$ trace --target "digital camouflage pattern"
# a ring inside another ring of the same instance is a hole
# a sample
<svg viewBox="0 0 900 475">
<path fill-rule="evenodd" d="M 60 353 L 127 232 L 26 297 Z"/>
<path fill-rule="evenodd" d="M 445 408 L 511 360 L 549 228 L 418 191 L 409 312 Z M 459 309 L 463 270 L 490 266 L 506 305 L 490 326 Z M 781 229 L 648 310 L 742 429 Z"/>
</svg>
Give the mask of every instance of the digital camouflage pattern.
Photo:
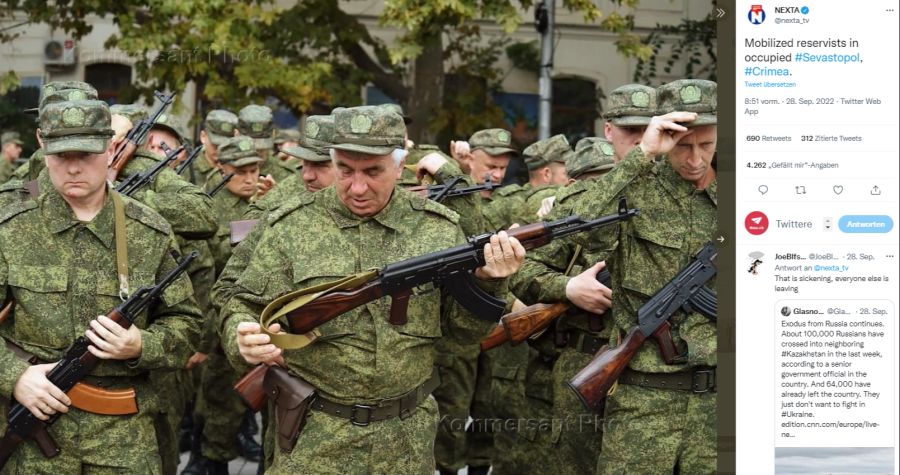
<svg viewBox="0 0 900 475">
<path fill-rule="evenodd" d="M 392 103 L 386 103 L 378 106 L 389 112 L 394 113 L 402 117 L 405 124 L 409 125 L 412 121 L 411 117 L 405 114 L 404 109 L 400 105 Z"/>
<path fill-rule="evenodd" d="M 638 84 L 627 84 L 618 87 L 609 93 L 607 100 L 607 108 L 603 115 L 605 119 L 614 125 L 622 127 L 635 126 L 646 126 L 654 115 L 658 115 L 657 96 L 657 89 Z"/>
<path fill-rule="evenodd" d="M 19 132 L 11 131 L 3 132 L 0 136 L 0 145 L 5 145 L 8 143 L 14 143 L 19 145 L 23 145 Z"/>
<path fill-rule="evenodd" d="M 470 151 L 483 150 L 489 155 L 494 156 L 509 153 L 517 156 L 518 152 L 512 145 L 512 136 L 510 132 L 504 129 L 495 128 L 493 129 L 486 129 L 475 132 L 469 139 Z"/>
<path fill-rule="evenodd" d="M 17 300 L 15 312 L 0 328 L 0 338 L 12 341 L 44 361 L 57 361 L 69 344 L 87 328 L 90 321 L 120 304 L 114 247 L 113 205 L 109 197 L 99 214 L 89 223 L 79 222 L 61 196 L 49 190 L 38 198 L 5 208 L 0 216 L 0 302 L 11 296 Z M 153 424 L 158 405 L 158 392 L 147 382 L 148 371 L 179 368 L 193 351 L 193 343 L 199 335 L 201 315 L 191 296 L 193 291 L 186 276 L 181 276 L 163 295 L 151 314 L 145 312 L 134 322 L 142 331 L 143 354 L 137 361 L 102 361 L 92 373 L 91 378 L 103 378 L 111 388 L 136 387 L 141 413 L 134 417 L 96 415 L 73 410 L 50 428 L 50 433 L 61 446 L 62 455 L 46 460 L 33 443 L 22 444 L 3 473 L 78 473 L 119 468 L 134 473 L 160 473 L 160 464 Z M 125 196 L 126 228 L 131 288 L 153 284 L 176 265 L 171 253 L 175 248 L 170 226 L 153 211 Z M 8 396 L 27 364 L 17 359 L 4 345 L 0 345 L 0 393 Z M 0 404 L 3 414 L 8 410 L 7 399 L 2 397 Z M 1 418 L 0 431 L 7 421 Z M 122 440 L 135 441 L 122 445 Z"/>
<path fill-rule="evenodd" d="M 660 86 L 657 90 L 660 113 L 666 113 L 674 111 L 696 112 L 698 116 L 694 121 L 683 124 L 688 128 L 706 125 L 717 125 L 717 84 L 713 81 L 697 79 L 680 79 Z"/>
<path fill-rule="evenodd" d="M 300 145 L 296 147 L 286 147 L 283 152 L 299 159 L 320 162 L 330 160 L 330 155 L 327 148 L 334 143 L 335 132 L 333 116 L 310 116 L 306 118 Z"/>
<path fill-rule="evenodd" d="M 512 210 L 513 214 L 513 220 L 521 225 L 535 222 L 540 220 L 537 215 L 537 211 L 540 209 L 542 200 L 547 197 L 556 195 L 563 187 L 555 185 L 541 185 L 543 186 L 531 187 L 522 193 L 522 199 L 518 209 Z"/>
<path fill-rule="evenodd" d="M 586 138 L 578 142 L 577 151 L 570 155 L 566 163 L 566 167 L 567 175 L 572 179 L 576 179 L 586 173 L 599 173 L 606 172 L 612 169 L 615 165 L 614 149 L 611 143 L 601 138 L 593 138 L 588 143 Z"/>
<path fill-rule="evenodd" d="M 186 135 L 184 125 L 174 116 L 167 113 L 162 113 L 157 119 L 152 126 L 151 129 L 158 129 L 166 131 L 176 137 L 180 144 L 184 145 L 188 145 L 186 141 Z"/>
<path fill-rule="evenodd" d="M 133 125 L 137 125 L 142 120 L 148 118 L 148 113 L 146 108 L 139 104 L 115 104 L 110 107 L 110 113 L 113 114 L 121 115 L 129 119 Z"/>
<path fill-rule="evenodd" d="M 674 171 L 667 160 L 655 163 L 644 158 L 639 149 L 634 149 L 610 172 L 601 179 L 579 182 L 578 195 L 555 206 L 550 218 L 573 214 L 591 217 L 615 212 L 619 196 L 627 197 L 629 206 L 641 209 L 640 215 L 624 223 L 572 237 L 571 242 L 582 246 L 586 255 L 604 256 L 612 275 L 613 293 L 616 297 L 612 318 L 608 322 L 611 329 L 610 341 L 613 345 L 637 322 L 636 310 L 688 263 L 694 254 L 709 238 L 716 225 L 717 181 L 704 190 L 698 190 Z M 715 420 L 714 395 L 700 395 L 672 390 L 658 390 L 620 386 L 608 399 L 605 416 L 609 428 L 603 435 L 603 453 L 597 471 L 602 474 L 635 471 L 641 473 L 672 470 L 677 460 L 683 469 L 693 467 L 692 472 L 715 472 L 715 443 Z M 677 350 L 687 355 L 685 364 L 665 365 L 653 340 L 645 343 L 630 364 L 632 370 L 655 373 L 686 371 L 696 366 L 716 366 L 716 326 L 701 314 L 680 312 L 670 319 Z M 530 254 L 522 270 L 511 278 L 513 292 L 532 301 L 561 301 L 565 299 L 566 277 L 551 269 L 560 269 L 559 245 L 549 246 Z M 690 412 L 661 411 L 668 403 Z M 661 436 L 673 442 L 662 446 L 656 444 Z M 662 424 L 669 428 L 663 434 L 655 432 Z M 711 413 L 702 414 L 689 411 L 711 409 Z M 652 447 L 654 457 L 644 456 Z"/>
<path fill-rule="evenodd" d="M 110 124 L 110 115 L 108 107 L 105 102 L 94 100 L 80 100 L 76 101 L 56 102 L 46 104 L 40 111 L 39 124 L 45 154 L 57 154 L 69 151 L 77 151 L 97 154 L 105 152 L 109 141 L 113 134 Z"/>
<path fill-rule="evenodd" d="M 299 130 L 293 129 L 277 129 L 274 134 L 273 143 L 277 145 L 285 144 L 283 143 L 288 142 L 295 142 L 299 143 L 302 136 Z"/>
<path fill-rule="evenodd" d="M 254 321 L 264 304 L 287 292 L 461 243 L 465 240 L 453 211 L 397 188 L 387 206 L 373 218 L 356 218 L 338 199 L 332 187 L 307 195 L 269 215 L 265 229 L 245 271 L 237 278 L 235 294 L 223 308 L 224 330 L 223 342 L 233 365 L 246 368 L 234 342 L 236 325 L 242 321 Z M 388 324 L 389 299 L 385 298 L 358 308 L 319 327 L 322 337 L 307 348 L 284 353 L 289 371 L 316 386 L 322 396 L 343 403 L 375 404 L 380 400 L 401 395 L 424 382 L 433 371 L 435 340 L 441 336 L 441 293 L 427 292 L 410 298 L 407 324 L 399 328 Z M 436 405 L 429 399 L 407 420 L 393 419 L 361 427 L 353 426 L 346 420 L 314 412 L 291 455 L 276 451 L 273 473 L 305 472 L 328 473 L 366 472 L 371 473 L 433 473 L 433 441 L 437 418 Z M 315 233 L 317 239 L 294 239 L 299 230 Z"/>
<path fill-rule="evenodd" d="M 27 109 L 24 112 L 32 114 L 38 114 L 47 104 L 55 102 L 63 102 L 73 100 L 98 100 L 97 90 L 89 84 L 81 81 L 53 81 L 44 85 L 41 89 L 37 108 Z"/>
<path fill-rule="evenodd" d="M 386 155 L 392 153 L 396 149 L 405 149 L 406 127 L 401 116 L 396 113 L 379 106 L 361 106 L 336 111 L 332 113 L 335 125 L 334 143 L 327 148 L 375 155 Z"/>
<path fill-rule="evenodd" d="M 255 147 L 259 149 L 271 150 L 273 146 L 273 140 L 274 128 L 272 111 L 269 107 L 260 105 L 248 105 L 241 109 L 238 114 L 238 119 L 237 128 L 241 135 L 248 136 L 254 139 Z"/>
<path fill-rule="evenodd" d="M 571 147 L 564 134 L 559 134 L 546 139 L 536 142 L 529 146 L 523 151 L 524 161 L 529 171 L 535 170 L 543 167 L 547 165 L 551 162 L 565 163 L 567 153 L 571 151 Z"/>
<path fill-rule="evenodd" d="M 237 115 L 227 110 L 221 109 L 216 109 L 209 112 L 206 117 L 204 123 L 204 130 L 207 136 L 214 145 L 219 146 L 229 138 L 233 137 L 238 127 L 239 120 Z"/>
<path fill-rule="evenodd" d="M 220 163 L 230 165 L 239 168 L 243 166 L 259 163 L 263 161 L 254 147 L 253 139 L 245 136 L 237 136 L 227 140 L 219 146 L 218 153 L 218 158 Z"/>
</svg>

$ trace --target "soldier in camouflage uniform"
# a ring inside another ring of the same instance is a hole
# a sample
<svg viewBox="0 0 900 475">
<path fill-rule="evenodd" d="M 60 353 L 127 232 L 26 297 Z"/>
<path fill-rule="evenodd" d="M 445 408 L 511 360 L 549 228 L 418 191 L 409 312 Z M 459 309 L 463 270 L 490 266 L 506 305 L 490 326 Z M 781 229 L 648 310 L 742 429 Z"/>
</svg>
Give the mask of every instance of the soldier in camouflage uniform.
<svg viewBox="0 0 900 475">
<path fill-rule="evenodd" d="M 614 147 L 607 140 L 597 137 L 587 137 L 580 140 L 576 145 L 575 151 L 569 154 L 566 163 L 566 172 L 570 181 L 570 185 L 577 181 L 595 179 L 610 171 L 616 164 Z M 537 216 L 542 221 L 552 209 L 558 195 L 567 194 L 567 189 L 559 189 L 557 194 L 542 198 L 538 207 Z"/>
<path fill-rule="evenodd" d="M 640 215 L 624 223 L 581 235 L 532 253 L 522 271 L 511 280 L 513 291 L 527 303 L 565 301 L 596 315 L 609 309 L 611 294 L 616 296 L 611 318 L 605 319 L 610 336 L 603 343 L 617 344 L 625 332 L 637 324 L 636 310 L 675 275 L 710 238 L 716 227 L 717 188 L 715 172 L 710 165 L 716 145 L 716 83 L 702 80 L 679 80 L 658 88 L 660 116 L 653 117 L 640 142 L 613 170 L 600 179 L 582 182 L 570 187 L 574 197 L 561 197 L 550 218 L 571 214 L 594 216 L 615 212 L 619 197 L 626 197 L 629 206 L 641 209 Z M 674 342 L 685 361 L 666 366 L 652 340 L 646 341 L 607 398 L 601 456 L 598 460 L 597 473 L 714 473 L 716 467 L 716 397 L 715 393 L 716 325 L 700 314 L 679 312 L 670 320 Z M 559 247 L 574 244 L 583 249 L 577 263 L 589 269 L 572 279 L 560 273 L 569 254 Z M 604 258 L 612 275 L 612 293 L 594 280 Z M 554 390 L 572 402 L 574 395 L 566 392 L 562 379 Z M 557 360 L 556 365 L 568 366 L 571 376 L 580 367 Z M 686 384 L 689 390 L 667 389 Z"/>
<path fill-rule="evenodd" d="M 43 421 L 57 412 L 65 413 L 48 430 L 62 450 L 58 456 L 47 460 L 32 442 L 20 445 L 1 473 L 162 473 L 154 425 L 158 393 L 148 381 L 148 372 L 180 368 L 191 352 L 199 332 L 201 315 L 192 298 L 192 289 L 186 276 L 179 277 L 156 304 L 135 319 L 134 326 L 127 330 L 103 316 L 120 303 L 122 292 L 153 284 L 176 265 L 171 253 L 177 249 L 169 224 L 151 209 L 111 190 L 106 183 L 108 141 L 112 134 L 107 104 L 93 99 L 48 103 L 40 111 L 40 137 L 51 185 L 35 198 L 4 208 L 0 220 L 0 301 L 16 299 L 15 311 L 0 326 L 0 411 L 5 414 L 12 396 Z M 84 333 L 92 343 L 90 351 L 102 361 L 84 382 L 109 389 L 136 389 L 138 413 L 119 415 L 99 415 L 72 406 L 69 398 L 47 381 L 46 374 L 74 339 Z M 127 267 L 127 279 L 118 279 L 117 262 Z M 124 233 L 125 247 L 120 251 L 115 244 L 118 233 Z M 40 364 L 32 365 L 18 358 L 27 354 Z M 1 418 L 0 431 L 5 430 L 6 418 Z"/>
<path fill-rule="evenodd" d="M 522 194 L 523 202 L 518 210 L 513 215 L 514 222 L 521 224 L 527 224 L 537 220 L 536 213 L 543 198 L 554 195 L 559 188 L 568 184 L 569 179 L 566 173 L 566 160 L 570 157 L 572 150 L 564 134 L 559 134 L 547 139 L 536 142 L 528 147 L 523 152 L 524 160 L 529 173 L 529 182 L 524 185 Z"/>
<path fill-rule="evenodd" d="M 163 112 L 152 126 L 147 137 L 146 146 L 148 150 L 159 155 L 165 155 L 166 153 L 162 145 L 165 144 L 169 149 L 174 150 L 181 146 L 185 147 L 177 156 L 172 166 L 176 165 L 184 161 L 190 152 L 190 144 L 182 131 L 183 127 L 179 121 L 173 115 Z"/>
<path fill-rule="evenodd" d="M 434 470 L 433 443 L 438 416 L 436 402 L 428 395 L 432 388 L 433 342 L 441 336 L 440 292 L 421 293 L 409 299 L 408 323 L 400 328 L 388 324 L 389 299 L 382 299 L 353 310 L 319 327 L 323 337 L 306 348 L 281 354 L 260 331 L 255 319 L 264 304 L 286 292 L 455 245 L 465 241 L 455 213 L 440 205 L 407 192 L 395 186 L 402 162 L 405 131 L 401 116 L 372 107 L 349 108 L 335 113 L 336 139 L 332 154 L 338 170 L 336 185 L 304 196 L 270 214 L 263 234 L 248 267 L 237 280 L 237 290 L 223 310 L 226 351 L 236 366 L 275 360 L 282 356 L 290 374 L 301 377 L 318 389 L 318 399 L 292 452 L 276 450 L 274 463 L 268 473 L 315 473 L 432 474 Z M 515 270 L 522 247 L 501 235 L 489 249 L 489 264 L 476 272 L 476 276 L 501 278 Z M 369 421 L 359 411 L 350 409 L 355 405 L 370 405 L 405 416 Z M 318 239 L 293 239 L 299 233 L 314 233 Z M 502 281 L 484 283 L 485 287 L 497 290 Z M 322 406 L 345 408 L 340 413 Z"/>
<path fill-rule="evenodd" d="M 231 112 L 223 109 L 218 109 L 208 112 L 204 122 L 204 127 L 200 134 L 200 141 L 204 148 L 203 153 L 203 160 L 198 159 L 194 161 L 188 172 L 190 181 L 198 186 L 205 187 L 209 179 L 214 176 L 218 176 L 218 147 L 228 139 L 234 136 L 238 123 L 238 117 Z"/>
<path fill-rule="evenodd" d="M 260 167 L 260 173 L 273 179 L 278 183 L 289 176 L 298 172 L 294 164 L 283 161 L 274 152 L 274 128 L 272 111 L 269 107 L 258 105 L 248 105 L 240 110 L 238 114 L 238 133 L 253 138 L 257 152 L 264 160 Z"/>
<path fill-rule="evenodd" d="M 22 143 L 18 132 L 3 132 L 0 136 L 0 185 L 12 178 L 15 166 L 14 164 L 20 157 L 22 150 Z"/>
<path fill-rule="evenodd" d="M 232 388 L 239 377 L 227 362 L 217 341 L 216 325 L 210 325 L 207 330 L 213 334 L 206 337 L 217 342 L 201 370 L 201 382 L 195 410 L 195 424 L 202 426 L 201 454 L 194 454 L 183 474 L 227 473 L 227 463 L 239 455 L 237 441 L 245 409 L 244 405 Z M 234 177 L 213 198 L 213 208 L 219 223 L 219 229 L 210 241 L 217 275 L 223 269 L 231 254 L 229 223 L 240 219 L 248 208 L 252 197 L 256 196 L 259 176 L 259 165 L 263 160 L 258 155 L 251 138 L 243 136 L 227 139 L 218 149 L 219 164 L 226 174 L 235 173 Z M 255 456 L 258 460 L 262 450 L 257 446 Z M 219 322 L 214 316 L 212 322 Z"/>
<path fill-rule="evenodd" d="M 147 117 L 147 111 L 145 107 L 139 104 L 116 104 L 109 107 L 111 115 L 121 115 L 129 119 L 134 124 L 136 124 Z"/>
<path fill-rule="evenodd" d="M 606 121 L 604 125 L 604 136 L 613 145 L 617 162 L 623 159 L 628 152 L 638 145 L 651 118 L 657 110 L 657 91 L 653 88 L 638 84 L 628 84 L 619 87 L 610 92 L 607 101 L 607 108 L 603 116 Z"/>
</svg>

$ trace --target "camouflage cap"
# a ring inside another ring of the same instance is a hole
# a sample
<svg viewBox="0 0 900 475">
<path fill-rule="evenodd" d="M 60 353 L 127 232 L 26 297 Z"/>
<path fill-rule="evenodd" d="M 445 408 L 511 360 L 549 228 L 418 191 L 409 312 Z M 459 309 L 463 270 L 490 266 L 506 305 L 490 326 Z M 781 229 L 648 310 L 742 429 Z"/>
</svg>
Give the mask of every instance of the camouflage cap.
<svg viewBox="0 0 900 475">
<path fill-rule="evenodd" d="M 480 149 L 493 156 L 510 153 L 518 156 L 518 151 L 512 148 L 512 137 L 510 131 L 498 128 L 493 129 L 486 129 L 475 132 L 468 140 L 469 146 L 472 151 Z"/>
<path fill-rule="evenodd" d="M 330 155 L 327 148 L 333 144 L 335 132 L 334 120 L 333 116 L 318 115 L 307 117 L 305 123 L 303 131 L 303 136 L 300 142 L 301 146 L 285 148 L 284 152 L 292 156 L 305 160 L 321 162 L 330 160 Z"/>
<path fill-rule="evenodd" d="M 410 116 L 406 115 L 401 105 L 390 103 L 380 104 L 379 106 L 391 112 L 393 112 L 399 115 L 403 118 L 404 123 L 408 125 L 413 121 Z"/>
<path fill-rule="evenodd" d="M 653 88 L 639 84 L 627 84 L 617 88 L 610 92 L 607 101 L 607 109 L 602 117 L 616 126 L 646 126 L 654 115 L 658 115 L 657 91 Z"/>
<path fill-rule="evenodd" d="M 54 81 L 46 84 L 41 88 L 39 100 L 37 108 L 26 109 L 24 112 L 30 114 L 36 114 L 48 104 L 56 102 L 60 102 L 76 100 L 98 100 L 98 95 L 96 89 L 88 83 L 80 81 Z"/>
<path fill-rule="evenodd" d="M 111 115 L 121 115 L 128 118 L 135 126 L 140 121 L 147 118 L 148 114 L 146 108 L 138 104 L 116 104 L 109 107 Z"/>
<path fill-rule="evenodd" d="M 5 145 L 8 143 L 14 143 L 20 145 L 24 143 L 20 138 L 20 133 L 13 131 L 8 132 L 4 132 L 0 137 L 0 145 Z"/>
<path fill-rule="evenodd" d="M 565 157 L 566 153 L 572 151 L 567 138 L 562 134 L 558 134 L 547 139 L 541 140 L 529 146 L 523 151 L 524 161 L 529 171 L 537 169 L 545 166 L 552 162 L 565 163 Z"/>
<path fill-rule="evenodd" d="M 218 158 L 220 163 L 230 165 L 236 167 L 240 167 L 264 161 L 258 154 L 254 144 L 254 139 L 246 136 L 237 136 L 228 139 L 222 144 L 218 146 Z"/>
<path fill-rule="evenodd" d="M 272 149 L 274 129 L 272 110 L 268 107 L 260 105 L 248 105 L 240 110 L 238 114 L 238 130 L 240 134 L 253 138 L 257 150 L 265 149 L 267 150 Z"/>
<path fill-rule="evenodd" d="M 577 142 L 575 148 L 575 152 L 578 152 L 585 148 L 592 146 L 595 143 L 599 141 L 605 141 L 605 139 L 600 137 L 584 137 Z"/>
<path fill-rule="evenodd" d="M 596 140 L 591 140 L 587 142 L 583 139 L 576 145 L 577 151 L 572 154 L 566 163 L 566 168 L 567 174 L 570 178 L 574 179 L 586 173 L 597 172 L 604 172 L 611 169 L 615 166 L 614 155 L 614 149 L 611 143 L 602 138 L 590 138 Z M 582 142 L 586 143 L 582 146 Z"/>
<path fill-rule="evenodd" d="M 101 153 L 106 150 L 109 140 L 113 135 L 111 124 L 109 109 L 105 102 L 96 100 L 80 100 L 46 104 L 40 111 L 39 120 L 42 141 L 45 154 L 55 154 L 72 151 L 95 153 Z"/>
<path fill-rule="evenodd" d="M 161 129 L 175 136 L 179 143 L 184 144 L 184 137 L 180 130 L 183 128 L 179 121 L 173 116 L 164 112 L 158 117 L 156 122 L 152 125 L 151 129 Z"/>
<path fill-rule="evenodd" d="M 204 130 L 211 143 L 217 147 L 221 145 L 228 139 L 233 137 L 238 125 L 238 116 L 227 110 L 221 109 L 217 109 L 209 112 L 206 116 L 204 124 Z"/>
<path fill-rule="evenodd" d="M 693 127 L 717 124 L 717 84 L 713 81 L 697 79 L 681 79 L 663 85 L 658 88 L 658 96 L 660 113 L 667 113 L 675 111 L 681 111 L 694 112 L 698 114 L 697 118 L 692 122 L 682 124 L 688 127 Z"/>
<path fill-rule="evenodd" d="M 335 125 L 335 132 L 334 143 L 327 148 L 331 148 L 374 155 L 386 155 L 397 149 L 405 149 L 406 129 L 402 116 L 378 106 L 360 106 L 337 111 L 333 114 Z"/>
<path fill-rule="evenodd" d="M 299 143 L 301 139 L 302 135 L 299 130 L 293 129 L 277 129 L 274 134 L 273 143 L 276 144 L 282 144 L 286 142 L 292 142 Z"/>
</svg>

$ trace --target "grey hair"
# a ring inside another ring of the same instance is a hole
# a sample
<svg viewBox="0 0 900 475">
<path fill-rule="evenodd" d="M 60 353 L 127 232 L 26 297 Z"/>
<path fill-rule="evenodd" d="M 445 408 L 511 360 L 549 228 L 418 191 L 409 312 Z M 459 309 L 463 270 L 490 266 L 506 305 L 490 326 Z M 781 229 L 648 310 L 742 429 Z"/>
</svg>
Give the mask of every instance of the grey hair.
<svg viewBox="0 0 900 475">
<path fill-rule="evenodd" d="M 403 161 L 408 155 L 408 151 L 404 149 L 398 149 L 393 150 L 390 155 L 391 155 L 393 162 L 396 167 L 399 167 Z M 329 154 L 333 163 L 336 159 L 336 149 L 332 148 L 329 150 Z M 362 155 L 367 155 L 366 153 Z"/>
</svg>

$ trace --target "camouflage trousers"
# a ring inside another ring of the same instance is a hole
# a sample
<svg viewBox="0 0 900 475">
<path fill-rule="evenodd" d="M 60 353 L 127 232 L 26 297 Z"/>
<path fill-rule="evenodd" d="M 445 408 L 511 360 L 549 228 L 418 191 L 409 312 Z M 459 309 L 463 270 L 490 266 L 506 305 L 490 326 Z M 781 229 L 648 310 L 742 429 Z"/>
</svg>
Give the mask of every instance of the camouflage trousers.
<svg viewBox="0 0 900 475">
<path fill-rule="evenodd" d="M 514 444 L 520 422 L 524 421 L 530 412 L 526 398 L 526 387 L 525 382 L 528 362 L 531 350 L 527 344 L 512 346 L 507 344 L 484 353 L 492 359 L 490 398 L 491 418 L 489 422 L 490 431 L 493 435 L 493 451 L 491 461 L 495 473 L 504 473 L 497 469 L 517 464 L 522 454 L 510 450 Z"/>
<path fill-rule="evenodd" d="M 687 391 L 657 389 L 619 384 L 607 398 L 606 409 L 606 422 L 602 445 L 602 453 L 597 464 L 597 474 L 672 474 L 677 464 L 681 474 L 712 474 L 716 472 L 716 392 L 698 394 Z"/>
<path fill-rule="evenodd" d="M 58 419 L 48 430 L 62 452 L 54 458 L 45 458 L 34 442 L 29 440 L 21 444 L 0 473 L 4 475 L 49 475 L 72 474 L 94 475 L 117 474 L 159 475 L 161 471 L 161 463 L 155 435 L 153 415 L 150 411 L 131 416 L 112 416 L 92 414 L 70 407 L 69 412 Z M 4 401 L 0 405 L 3 415 L 7 414 L 8 406 Z M 6 420 L 4 416 L 0 422 L 0 431 L 5 431 Z"/>
<path fill-rule="evenodd" d="M 521 404 L 520 415 L 505 422 L 499 431 L 495 430 L 496 451 L 504 456 L 496 458 L 494 474 L 537 474 L 554 473 L 575 475 L 594 472 L 599 451 L 602 431 L 602 417 L 586 410 L 566 383 L 590 359 L 589 355 L 564 347 L 558 356 L 545 357 L 535 350 L 529 352 L 527 369 L 524 373 L 524 400 Z"/>
<path fill-rule="evenodd" d="M 175 475 L 179 464 L 178 435 L 179 426 L 186 407 L 193 396 L 195 384 L 193 384 L 191 372 L 186 370 L 178 370 L 176 371 L 156 371 L 150 373 L 150 381 L 154 388 L 164 388 L 159 392 L 159 410 L 154 417 L 154 426 L 159 448 L 159 452 L 162 462 L 162 475 Z"/>
<path fill-rule="evenodd" d="M 276 447 L 274 464 L 265 472 L 269 475 L 317 474 L 322 475 L 366 474 L 373 475 L 433 475 L 435 470 L 434 457 L 434 442 L 438 420 L 437 404 L 433 397 L 428 397 L 411 416 L 405 419 L 393 418 L 372 423 L 366 426 L 355 426 L 348 419 L 340 418 L 316 411 L 310 411 L 306 424 L 293 450 L 289 454 Z"/>
<path fill-rule="evenodd" d="M 202 454 L 207 458 L 218 461 L 229 461 L 238 457 L 237 437 L 246 409 L 245 405 L 233 388 L 234 385 L 240 377 L 230 365 L 224 355 L 219 352 L 212 352 L 203 366 L 200 387 L 197 397 L 195 409 L 195 423 L 203 423 Z"/>
<path fill-rule="evenodd" d="M 438 468 L 449 470 L 458 470 L 466 464 L 467 437 L 466 426 L 470 412 L 475 391 L 475 383 L 478 366 L 478 356 L 480 349 L 477 344 L 462 344 L 448 338 L 442 338 L 436 345 L 436 354 L 435 359 L 436 369 L 440 375 L 440 386 L 432 393 L 438 404 L 440 416 L 435 443 L 434 454 Z"/>
</svg>

